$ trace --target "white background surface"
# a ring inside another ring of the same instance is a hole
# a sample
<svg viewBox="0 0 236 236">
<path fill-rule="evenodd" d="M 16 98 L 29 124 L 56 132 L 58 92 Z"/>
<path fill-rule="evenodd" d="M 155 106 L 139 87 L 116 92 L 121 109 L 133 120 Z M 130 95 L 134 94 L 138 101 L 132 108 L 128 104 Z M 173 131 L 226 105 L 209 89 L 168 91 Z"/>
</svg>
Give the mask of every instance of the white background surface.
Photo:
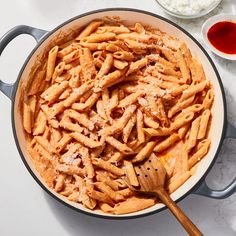
<svg viewBox="0 0 236 236">
<path fill-rule="evenodd" d="M 73 211 L 58 203 L 45 193 L 37 184 L 27 171 L 21 160 L 16 148 L 11 129 L 11 105 L 10 100 L 0 93 L 0 178 L 0 236 L 7 236 L 35 236 L 50 235 L 65 236 L 69 235 L 76 236 L 121 236 L 159 236 L 184 235 L 183 231 L 171 214 L 167 211 L 151 216 L 134 220 L 118 221 L 105 220 L 89 217 Z M 154 0 L 57 0 L 8 0 L 1 1 L 0 28 L 0 36 L 15 25 L 24 24 L 48 30 L 52 29 L 64 21 L 81 13 L 99 8 L 112 7 L 131 7 L 151 11 L 165 16 L 178 23 L 190 32 L 201 42 L 200 30 L 202 24 L 209 15 L 200 19 L 188 21 L 169 17 L 162 12 Z M 179 204 L 182 208 L 207 236 L 236 236 L 236 194 L 224 200 L 214 200 L 194 195 L 190 195 Z M 20 36 L 9 45 L 0 58 L 0 78 L 6 82 L 14 82 L 25 59 L 35 44 L 34 40 L 29 36 Z M 217 188 L 223 187 L 236 176 L 236 141 L 227 140 L 224 145 L 217 161 L 207 179 L 210 186 Z M 221 75 L 226 90 L 228 109 L 228 119 L 236 125 L 236 62 L 227 61 L 211 54 Z M 210 15 L 218 14 L 224 12 L 235 13 L 236 5 L 235 0 L 223 0 L 221 5 Z"/>
</svg>

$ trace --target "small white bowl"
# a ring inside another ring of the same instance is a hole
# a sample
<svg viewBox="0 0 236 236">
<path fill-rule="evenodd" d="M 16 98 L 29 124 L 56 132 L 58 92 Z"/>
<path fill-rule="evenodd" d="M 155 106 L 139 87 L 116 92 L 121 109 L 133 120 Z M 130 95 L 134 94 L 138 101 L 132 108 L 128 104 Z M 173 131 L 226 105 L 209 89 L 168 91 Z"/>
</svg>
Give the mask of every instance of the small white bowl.
<svg viewBox="0 0 236 236">
<path fill-rule="evenodd" d="M 232 54 L 234 55 L 224 53 L 215 48 L 209 41 L 207 35 L 207 34 L 210 28 L 215 24 L 219 22 L 226 21 L 232 21 L 236 22 L 236 15 L 234 14 L 219 14 L 221 15 L 217 15 L 210 18 L 203 24 L 202 29 L 202 36 L 205 43 L 210 50 L 219 56 L 225 59 L 232 60 L 236 60 L 236 54 Z"/>
<path fill-rule="evenodd" d="M 218 0 L 205 9 L 200 12 L 196 14 L 192 14 L 188 15 L 186 14 L 182 14 L 176 11 L 173 11 L 169 9 L 165 6 L 158 0 L 156 0 L 156 1 L 161 8 L 167 13 L 172 16 L 183 19 L 192 19 L 201 17 L 209 13 L 215 9 L 220 3 L 223 0 Z"/>
</svg>

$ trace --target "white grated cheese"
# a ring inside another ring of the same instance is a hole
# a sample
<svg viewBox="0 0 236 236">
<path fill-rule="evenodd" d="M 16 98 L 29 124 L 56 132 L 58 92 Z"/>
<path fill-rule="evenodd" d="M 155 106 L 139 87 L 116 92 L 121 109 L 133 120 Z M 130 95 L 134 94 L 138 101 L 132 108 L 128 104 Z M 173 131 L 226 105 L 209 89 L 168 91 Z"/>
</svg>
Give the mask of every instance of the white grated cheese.
<svg viewBox="0 0 236 236">
<path fill-rule="evenodd" d="M 169 10 L 178 14 L 187 15 L 194 15 L 198 14 L 204 10 L 208 8 L 218 2 L 218 0 L 159 0 L 160 4 L 162 5 Z"/>
</svg>

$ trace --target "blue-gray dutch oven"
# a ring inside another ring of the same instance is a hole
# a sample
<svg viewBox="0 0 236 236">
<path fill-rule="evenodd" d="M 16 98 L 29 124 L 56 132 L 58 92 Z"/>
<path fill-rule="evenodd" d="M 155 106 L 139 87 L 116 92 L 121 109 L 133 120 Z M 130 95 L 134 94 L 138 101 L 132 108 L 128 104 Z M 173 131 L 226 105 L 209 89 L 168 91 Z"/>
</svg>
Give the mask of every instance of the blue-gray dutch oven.
<svg viewBox="0 0 236 236">
<path fill-rule="evenodd" d="M 171 195 L 175 201 L 179 201 L 191 193 L 217 199 L 221 199 L 231 196 L 236 190 L 236 179 L 222 190 L 213 190 L 206 185 L 205 181 L 205 177 L 215 162 L 223 142 L 224 138 L 236 138 L 236 129 L 227 121 L 226 114 L 226 101 L 222 83 L 218 72 L 212 60 L 204 49 L 195 38 L 183 29 L 174 23 L 158 15 L 152 13 L 139 10 L 123 8 L 117 8 L 113 9 L 106 9 L 94 11 L 80 15 L 69 20 L 59 26 L 50 32 L 28 26 L 22 25 L 15 27 L 5 34 L 0 40 L 0 54 L 8 44 L 17 36 L 23 34 L 28 34 L 34 37 L 37 42 L 37 44 L 26 60 L 14 84 L 6 84 L 0 80 L 0 90 L 12 101 L 12 127 L 16 144 L 21 157 L 26 167 L 32 176 L 41 187 L 56 200 L 80 212 L 94 216 L 113 219 L 122 219 L 135 218 L 152 214 L 159 212 L 165 209 L 164 205 L 159 203 L 154 206 L 144 210 L 130 214 L 115 216 L 110 214 L 106 214 L 98 210 L 94 211 L 87 209 L 80 204 L 68 201 L 67 199 L 48 188 L 33 166 L 31 159 L 26 149 L 26 143 L 19 110 L 19 104 L 22 91 L 21 85 L 25 83 L 29 77 L 30 71 L 37 59 L 54 40 L 62 35 L 66 35 L 76 29 L 84 26 L 94 19 L 102 18 L 105 16 L 117 16 L 129 23 L 141 22 L 162 30 L 185 41 L 193 54 L 197 56 L 202 61 L 207 78 L 209 78 L 213 84 L 215 93 L 215 98 L 213 108 L 212 124 L 209 136 L 212 142 L 209 152 L 200 163 L 195 174 L 184 184 Z"/>
</svg>

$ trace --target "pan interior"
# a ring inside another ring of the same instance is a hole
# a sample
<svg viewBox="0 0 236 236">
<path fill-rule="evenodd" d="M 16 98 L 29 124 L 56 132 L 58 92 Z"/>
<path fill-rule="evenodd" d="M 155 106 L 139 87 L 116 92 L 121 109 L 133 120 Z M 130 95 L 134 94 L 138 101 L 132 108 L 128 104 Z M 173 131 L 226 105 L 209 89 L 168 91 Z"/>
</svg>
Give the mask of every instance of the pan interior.
<svg viewBox="0 0 236 236">
<path fill-rule="evenodd" d="M 64 37 L 68 37 L 71 33 L 87 24 L 93 20 L 105 17 L 112 17 L 117 16 L 124 20 L 124 23 L 132 24 L 138 22 L 157 28 L 186 42 L 193 55 L 199 58 L 204 68 L 207 78 L 210 79 L 214 87 L 215 93 L 215 99 L 212 111 L 213 115 L 212 120 L 212 124 L 209 136 L 212 142 L 210 150 L 203 160 L 200 162 L 196 172 L 190 179 L 171 195 L 174 200 L 178 200 L 194 187 L 206 172 L 211 164 L 217 152 L 223 134 L 224 116 L 225 111 L 222 90 L 217 73 L 215 69 L 204 52 L 192 38 L 175 26 L 164 20 L 153 15 L 138 11 L 132 10 L 109 10 L 105 11 L 96 12 L 76 18 L 62 25 L 52 32 L 41 44 L 36 47 L 26 63 L 25 64 L 20 75 L 18 87 L 16 93 L 13 111 L 14 121 L 13 128 L 15 126 L 16 140 L 22 153 L 22 157 L 26 165 L 31 172 L 34 178 L 49 191 L 59 199 L 76 208 L 88 213 L 104 216 L 113 216 L 99 211 L 92 211 L 82 206 L 81 204 L 70 202 L 65 198 L 48 188 L 35 169 L 26 148 L 26 138 L 23 131 L 22 120 L 20 109 L 20 101 L 22 100 L 23 96 L 21 88 L 26 84 L 30 77 L 29 76 L 30 72 L 37 61 L 44 55 L 46 50 L 58 40 Z M 163 204 L 156 204 L 155 206 L 141 211 L 124 215 L 127 217 L 138 216 L 160 210 L 164 207 Z M 124 216 L 114 216 L 120 218 Z"/>
</svg>

